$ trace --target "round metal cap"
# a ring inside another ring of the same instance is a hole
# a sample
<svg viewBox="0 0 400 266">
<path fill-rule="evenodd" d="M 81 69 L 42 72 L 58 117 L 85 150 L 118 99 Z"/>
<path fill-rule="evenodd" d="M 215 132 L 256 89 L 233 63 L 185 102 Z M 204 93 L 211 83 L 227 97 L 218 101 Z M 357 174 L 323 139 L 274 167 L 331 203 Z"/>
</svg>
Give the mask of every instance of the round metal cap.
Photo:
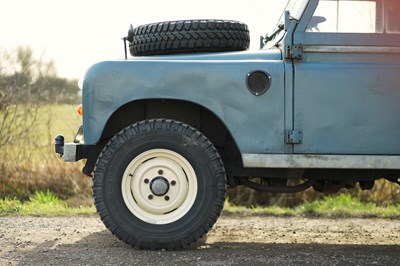
<svg viewBox="0 0 400 266">
<path fill-rule="evenodd" d="M 263 95 L 270 88 L 272 80 L 270 75 L 267 73 L 263 71 L 258 70 L 248 73 L 246 79 L 246 84 L 248 89 L 253 95 L 258 96 Z"/>
<path fill-rule="evenodd" d="M 169 184 L 168 180 L 163 177 L 159 176 L 160 177 L 156 177 L 151 181 L 150 186 L 150 188 L 153 194 L 154 194 L 157 196 L 162 196 L 166 194 L 168 192 L 169 188 Z"/>
</svg>

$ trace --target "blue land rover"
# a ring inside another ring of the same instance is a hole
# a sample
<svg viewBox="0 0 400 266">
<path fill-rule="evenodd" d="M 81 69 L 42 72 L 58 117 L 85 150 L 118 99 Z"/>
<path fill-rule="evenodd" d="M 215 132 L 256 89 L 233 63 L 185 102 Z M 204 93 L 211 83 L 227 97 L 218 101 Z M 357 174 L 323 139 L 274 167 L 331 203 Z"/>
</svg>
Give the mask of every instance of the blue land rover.
<svg viewBox="0 0 400 266">
<path fill-rule="evenodd" d="M 83 125 L 73 142 L 65 143 L 62 135 L 56 136 L 56 151 L 67 161 L 87 160 L 83 172 L 93 178 L 93 194 L 98 213 L 108 229 L 124 242 L 143 249 L 178 249 L 191 244 L 207 233 L 217 220 L 223 206 L 227 188 L 242 185 L 265 192 L 297 192 L 311 187 L 318 191 L 336 191 L 343 187 L 352 188 L 357 182 L 362 189 L 371 189 L 376 179 L 385 178 L 399 184 L 400 163 L 400 1 L 394 0 L 289 0 L 275 31 L 261 39 L 262 49 L 249 52 L 249 32 L 246 24 L 237 21 L 221 20 L 191 20 L 160 22 L 130 28 L 125 42 L 132 56 L 124 60 L 100 62 L 90 67 L 82 81 Z"/>
</svg>

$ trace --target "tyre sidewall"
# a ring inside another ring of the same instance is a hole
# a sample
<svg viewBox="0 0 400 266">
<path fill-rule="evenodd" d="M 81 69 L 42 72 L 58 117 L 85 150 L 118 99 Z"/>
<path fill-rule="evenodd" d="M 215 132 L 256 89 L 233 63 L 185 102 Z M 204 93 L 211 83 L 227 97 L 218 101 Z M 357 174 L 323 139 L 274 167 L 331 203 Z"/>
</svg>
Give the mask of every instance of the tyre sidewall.
<svg viewBox="0 0 400 266">
<path fill-rule="evenodd" d="M 124 141 L 119 141 L 111 151 L 106 151 L 106 157 L 112 158 L 108 161 L 104 172 L 95 172 L 102 181 L 104 204 L 104 210 L 107 214 L 108 223 L 116 225 L 117 236 L 124 238 L 123 240 L 134 245 L 139 241 L 146 239 L 150 249 L 153 245 L 162 244 L 170 244 L 174 246 L 173 242 L 184 239 L 188 239 L 193 236 L 198 239 L 207 232 L 207 229 L 202 230 L 203 225 L 212 223 L 210 228 L 215 221 L 206 221 L 209 219 L 214 220 L 213 215 L 218 212 L 214 203 L 218 199 L 217 192 L 218 183 L 215 177 L 222 174 L 216 172 L 215 167 L 211 167 L 213 163 L 201 143 L 194 142 L 191 137 L 172 131 L 151 131 L 137 134 L 135 136 Z M 176 221 L 168 224 L 154 224 L 148 223 L 136 217 L 127 207 L 122 196 L 121 187 L 122 179 L 125 171 L 130 162 L 137 156 L 142 153 L 152 149 L 166 149 L 176 152 L 184 157 L 192 166 L 196 174 L 198 190 L 195 200 L 191 208 L 183 217 Z M 146 246 L 146 243 L 142 243 L 141 246 Z M 103 160 L 100 158 L 99 163 Z"/>
</svg>

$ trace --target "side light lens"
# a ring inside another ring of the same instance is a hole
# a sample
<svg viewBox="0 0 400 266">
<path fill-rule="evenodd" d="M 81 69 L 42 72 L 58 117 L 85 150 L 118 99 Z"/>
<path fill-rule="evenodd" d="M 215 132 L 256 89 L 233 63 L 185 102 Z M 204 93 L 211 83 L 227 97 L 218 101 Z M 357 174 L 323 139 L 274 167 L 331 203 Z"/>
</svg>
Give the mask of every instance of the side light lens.
<svg viewBox="0 0 400 266">
<path fill-rule="evenodd" d="M 78 116 L 82 117 L 83 115 L 83 111 L 82 104 L 80 104 L 77 108 L 77 112 Z"/>
</svg>

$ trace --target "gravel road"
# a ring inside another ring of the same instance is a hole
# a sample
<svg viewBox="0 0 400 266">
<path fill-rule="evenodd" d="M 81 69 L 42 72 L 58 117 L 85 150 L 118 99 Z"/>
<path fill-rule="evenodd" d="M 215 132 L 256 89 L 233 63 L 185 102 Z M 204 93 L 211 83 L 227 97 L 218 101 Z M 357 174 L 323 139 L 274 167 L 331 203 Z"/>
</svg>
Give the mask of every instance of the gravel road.
<svg viewBox="0 0 400 266">
<path fill-rule="evenodd" d="M 400 265 L 400 220 L 370 219 L 322 219 L 259 217 L 232 217 L 223 215 L 202 242 L 181 251 L 146 251 L 134 249 L 118 240 L 108 231 L 97 217 L 68 217 L 48 218 L 26 217 L 0 217 L 0 265 L 160 265 L 310 265 Z"/>
</svg>

